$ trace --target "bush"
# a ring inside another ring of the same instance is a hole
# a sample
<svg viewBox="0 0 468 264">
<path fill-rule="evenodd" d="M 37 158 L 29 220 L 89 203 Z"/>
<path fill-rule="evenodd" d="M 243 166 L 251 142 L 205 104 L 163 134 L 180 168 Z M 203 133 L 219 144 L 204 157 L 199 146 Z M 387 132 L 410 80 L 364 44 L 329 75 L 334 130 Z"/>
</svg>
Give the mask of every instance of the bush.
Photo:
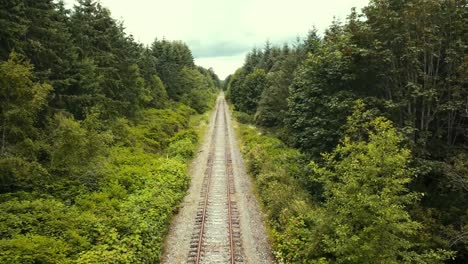
<svg viewBox="0 0 468 264">
<path fill-rule="evenodd" d="M 310 260 L 309 256 L 314 252 L 317 242 L 313 243 L 313 238 L 308 235 L 312 233 L 309 222 L 304 220 L 312 211 L 313 204 L 311 195 L 307 191 L 302 183 L 305 176 L 306 163 L 302 155 L 296 150 L 289 148 L 278 139 L 261 135 L 258 130 L 241 124 L 240 128 L 242 144 L 242 151 L 246 159 L 248 171 L 254 178 L 261 200 L 267 213 L 272 235 L 274 252 L 277 258 L 288 263 L 305 263 Z"/>
<path fill-rule="evenodd" d="M 64 116 L 57 116 L 53 123 L 56 139 L 55 148 L 50 151 L 52 159 L 50 166 L 56 175 L 58 170 L 64 175 L 75 175 L 75 177 L 56 178 L 52 181 L 41 179 L 50 177 L 46 169 L 22 160 L 0 160 L 0 171 L 15 176 L 14 181 L 7 182 L 1 177 L 0 187 L 6 189 L 21 184 L 24 188 L 33 179 L 37 189 L 40 178 L 42 190 L 38 188 L 35 192 L 20 192 L 0 195 L 0 263 L 160 263 L 164 237 L 167 233 L 171 217 L 186 193 L 190 179 L 187 170 L 187 160 L 193 156 L 198 139 L 196 131 L 187 128 L 190 115 L 194 113 L 190 108 L 176 104 L 172 110 L 151 109 L 144 112 L 140 120 L 135 125 L 123 118 L 114 121 L 110 132 L 92 136 L 95 132 L 79 122 Z M 53 194 L 60 193 L 60 198 L 45 194 L 44 190 L 52 190 Z M 95 170 L 95 174 L 87 178 L 79 175 Z M 70 164 L 65 170 L 59 170 L 59 164 Z M 105 145 L 108 139 L 114 139 L 114 146 Z M 96 147 L 107 150 L 90 153 Z M 85 188 L 91 184 L 87 181 L 93 179 L 92 188 Z M 167 158 L 160 157 L 165 152 L 171 157 Z M 90 166 L 91 161 L 96 162 L 96 166 Z M 93 144 L 94 140 L 102 140 Z M 68 150 L 74 146 L 79 148 Z M 65 152 L 72 153 L 68 157 Z"/>
<path fill-rule="evenodd" d="M 239 123 L 246 124 L 253 124 L 254 122 L 254 118 L 253 116 L 248 114 L 244 112 L 234 112 L 234 116 Z"/>
<path fill-rule="evenodd" d="M 198 143 L 198 137 L 197 132 L 193 129 L 186 129 L 175 134 L 170 140 L 171 143 L 177 141 L 185 139 L 188 139 L 191 143 L 196 144 Z"/>
<path fill-rule="evenodd" d="M 407 186 L 412 176 L 412 171 L 409 167 L 410 151 L 401 147 L 402 139 L 387 119 L 379 117 L 366 123 L 352 126 L 361 136 L 346 137 L 335 149 L 332 153 L 324 154 L 320 162 L 306 164 L 305 159 L 298 151 L 287 147 L 278 139 L 261 135 L 257 129 L 244 125 L 239 126 L 244 154 L 249 172 L 253 177 L 260 197 L 267 214 L 273 241 L 274 252 L 280 263 L 366 263 L 370 262 L 387 263 L 441 263 L 453 256 L 453 252 L 444 250 L 426 242 L 421 234 L 422 225 L 411 218 L 407 208 L 414 205 L 418 195 L 408 192 Z M 463 171 L 465 167 L 463 162 L 458 162 L 456 167 Z M 349 118 L 350 124 L 355 119 Z"/>
<path fill-rule="evenodd" d="M 185 161 L 188 160 L 193 157 L 195 150 L 195 146 L 189 138 L 185 138 L 180 140 L 172 142 L 169 146 L 167 150 L 167 154 L 168 153 L 170 157 L 180 158 Z"/>
<path fill-rule="evenodd" d="M 9 240 L 0 240 L 0 263 L 21 264 L 50 263 L 72 263 L 70 259 L 67 258 L 67 254 L 70 252 L 71 248 L 66 242 L 46 236 L 34 235 L 31 234 L 27 235 L 21 235 Z"/>
</svg>

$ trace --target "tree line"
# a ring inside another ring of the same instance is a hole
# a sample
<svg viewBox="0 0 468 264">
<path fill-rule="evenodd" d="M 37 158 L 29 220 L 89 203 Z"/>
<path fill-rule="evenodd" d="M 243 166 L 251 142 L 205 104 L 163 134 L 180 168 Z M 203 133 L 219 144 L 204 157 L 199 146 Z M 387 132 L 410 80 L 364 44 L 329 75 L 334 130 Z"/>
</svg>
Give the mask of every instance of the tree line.
<svg viewBox="0 0 468 264">
<path fill-rule="evenodd" d="M 44 0 L 0 1 L 0 243 L 0 263 L 155 263 L 159 261 L 163 239 L 173 212 L 184 195 L 189 183 L 186 165 L 195 150 L 198 138 L 196 125 L 202 118 L 202 114 L 213 106 L 220 80 L 212 70 L 196 66 L 190 49 L 183 42 L 157 39 L 149 47 L 137 42 L 132 36 L 125 33 L 123 23 L 112 18 L 110 11 L 95 0 L 79 0 L 73 8 L 67 10 L 62 1 Z"/>
<path fill-rule="evenodd" d="M 243 66 L 227 78 L 224 88 L 229 99 L 235 107 L 239 122 L 258 124 L 266 132 L 279 138 L 289 146 L 300 150 L 302 154 L 292 159 L 305 166 L 299 173 L 296 168 L 279 176 L 280 168 L 264 168 L 257 159 L 275 159 L 279 142 L 262 145 L 263 139 L 246 132 L 246 142 L 257 143 L 273 153 L 261 153 L 258 146 L 245 147 L 253 174 L 258 176 L 259 184 L 264 184 L 266 176 L 276 183 L 292 178 L 304 191 L 304 195 L 296 199 L 314 205 L 292 216 L 294 200 L 283 207 L 284 219 L 275 219 L 282 213 L 271 214 L 278 237 L 276 243 L 278 250 L 285 259 L 293 262 L 305 259 L 343 263 L 398 263 L 431 263 L 451 259 L 453 263 L 464 263 L 468 257 L 467 213 L 468 153 L 468 90 L 467 84 L 468 68 L 466 50 L 467 1 L 449 0 L 415 0 L 407 1 L 373 0 L 359 12 L 353 9 L 344 23 L 335 19 L 321 37 L 315 28 L 293 45 L 274 46 L 268 41 L 262 49 L 255 48 L 247 55 Z M 293 239 L 303 251 L 293 252 Z M 273 205 L 272 199 L 268 194 L 263 203 Z M 287 225 L 291 220 L 299 225 L 294 228 Z"/>
</svg>

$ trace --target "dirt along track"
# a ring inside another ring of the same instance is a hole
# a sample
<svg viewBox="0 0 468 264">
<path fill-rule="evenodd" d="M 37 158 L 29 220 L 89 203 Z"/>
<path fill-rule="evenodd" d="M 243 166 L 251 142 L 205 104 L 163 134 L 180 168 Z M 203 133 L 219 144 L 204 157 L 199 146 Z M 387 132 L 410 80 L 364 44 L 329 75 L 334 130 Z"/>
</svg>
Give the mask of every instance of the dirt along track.
<svg viewBox="0 0 468 264">
<path fill-rule="evenodd" d="M 272 263 L 271 252 L 258 204 L 252 192 L 252 185 L 249 178 L 246 174 L 244 164 L 237 145 L 231 122 L 229 111 L 223 95 L 219 95 L 216 107 L 211 117 L 209 129 L 197 156 L 191 166 L 192 182 L 188 194 L 185 198 L 181 208 L 173 221 L 165 247 L 163 258 L 163 263 Z"/>
</svg>

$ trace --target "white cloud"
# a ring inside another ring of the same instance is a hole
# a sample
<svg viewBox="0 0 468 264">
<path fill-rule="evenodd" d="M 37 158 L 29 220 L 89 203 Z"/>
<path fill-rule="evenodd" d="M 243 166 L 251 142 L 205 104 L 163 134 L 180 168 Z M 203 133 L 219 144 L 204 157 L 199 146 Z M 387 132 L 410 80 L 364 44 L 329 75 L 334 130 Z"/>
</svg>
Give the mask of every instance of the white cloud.
<svg viewBox="0 0 468 264">
<path fill-rule="evenodd" d="M 224 78 L 230 74 L 235 73 L 236 69 L 243 65 L 245 55 L 243 53 L 242 55 L 230 56 L 213 57 L 205 58 L 196 58 L 195 61 L 196 64 L 206 68 L 211 68 L 215 69 L 216 73 L 220 78 Z"/>
<path fill-rule="evenodd" d="M 185 41 L 193 50 L 196 58 L 196 62 L 205 67 L 213 67 L 220 78 L 224 78 L 234 70 L 242 65 L 242 60 L 237 59 L 244 56 L 253 46 L 262 47 L 267 38 L 274 43 L 280 44 L 297 36 L 303 36 L 315 25 L 321 33 L 328 27 L 334 16 L 344 20 L 353 6 L 361 8 L 367 4 L 369 0 L 290 0 L 286 1 L 258 0 L 135 0 L 101 0 L 102 5 L 110 9 L 114 18 L 124 21 L 127 33 L 134 35 L 135 39 L 145 44 L 150 44 L 155 37 Z M 67 5 L 71 7 L 75 0 L 66 0 Z M 231 59 L 226 55 L 231 52 Z M 219 57 L 215 56 L 219 51 Z M 240 49 L 234 47 L 239 45 Z"/>
</svg>

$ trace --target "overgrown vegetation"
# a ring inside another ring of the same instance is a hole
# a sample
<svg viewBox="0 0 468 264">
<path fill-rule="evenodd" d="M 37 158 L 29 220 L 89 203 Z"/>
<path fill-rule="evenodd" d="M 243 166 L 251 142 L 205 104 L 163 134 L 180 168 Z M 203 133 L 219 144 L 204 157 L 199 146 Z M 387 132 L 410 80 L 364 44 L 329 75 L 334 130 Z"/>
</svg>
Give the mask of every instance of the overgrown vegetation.
<svg viewBox="0 0 468 264">
<path fill-rule="evenodd" d="M 244 65 L 225 81 L 227 96 L 234 106 L 239 122 L 255 124 L 286 143 L 245 132 L 246 151 L 251 173 L 255 176 L 266 208 L 280 206 L 270 213 L 275 239 L 275 246 L 280 258 L 287 262 L 299 262 L 312 259 L 318 262 L 367 263 L 436 263 L 446 261 L 450 263 L 466 263 L 468 251 L 468 237 L 466 231 L 468 225 L 467 188 L 467 87 L 466 28 L 467 20 L 466 1 L 385 1 L 371 1 L 360 13 L 353 9 L 345 23 L 334 21 L 322 37 L 314 30 L 293 46 L 276 47 L 267 42 L 263 49 L 255 49 L 247 55 Z M 281 162 L 292 151 L 302 162 Z M 298 149 L 301 154 L 286 147 Z"/>
<path fill-rule="evenodd" d="M 323 154 L 322 165 L 313 161 L 307 164 L 305 156 L 297 150 L 289 148 L 277 138 L 261 135 L 258 130 L 246 125 L 240 125 L 241 136 L 249 172 L 253 176 L 268 216 L 276 257 L 280 262 L 293 263 L 442 263 L 453 256 L 453 252 L 444 249 L 425 240 L 430 235 L 420 222 L 414 219 L 408 211 L 420 200 L 421 193 L 412 192 L 406 187 L 416 176 L 409 165 L 411 161 L 411 153 L 408 148 L 401 147 L 402 137 L 393 126 L 392 122 L 381 117 L 359 124 L 355 118 L 363 114 L 357 109 L 347 123 L 358 131 L 349 132 L 332 152 Z"/>
<path fill-rule="evenodd" d="M 3 1 L 0 5 L 0 203 L 0 263 L 159 263 L 161 249 L 171 216 L 184 196 L 189 183 L 187 164 L 194 154 L 202 128 L 196 125 L 207 116 L 201 115 L 213 106 L 219 81 L 213 71 L 195 66 L 190 50 L 181 42 L 158 40 L 150 47 L 145 47 L 124 33 L 122 24 L 111 17 L 109 11 L 93 0 L 80 0 L 72 10 L 65 9 L 62 3 L 50 0 L 35 1 Z"/>
</svg>

